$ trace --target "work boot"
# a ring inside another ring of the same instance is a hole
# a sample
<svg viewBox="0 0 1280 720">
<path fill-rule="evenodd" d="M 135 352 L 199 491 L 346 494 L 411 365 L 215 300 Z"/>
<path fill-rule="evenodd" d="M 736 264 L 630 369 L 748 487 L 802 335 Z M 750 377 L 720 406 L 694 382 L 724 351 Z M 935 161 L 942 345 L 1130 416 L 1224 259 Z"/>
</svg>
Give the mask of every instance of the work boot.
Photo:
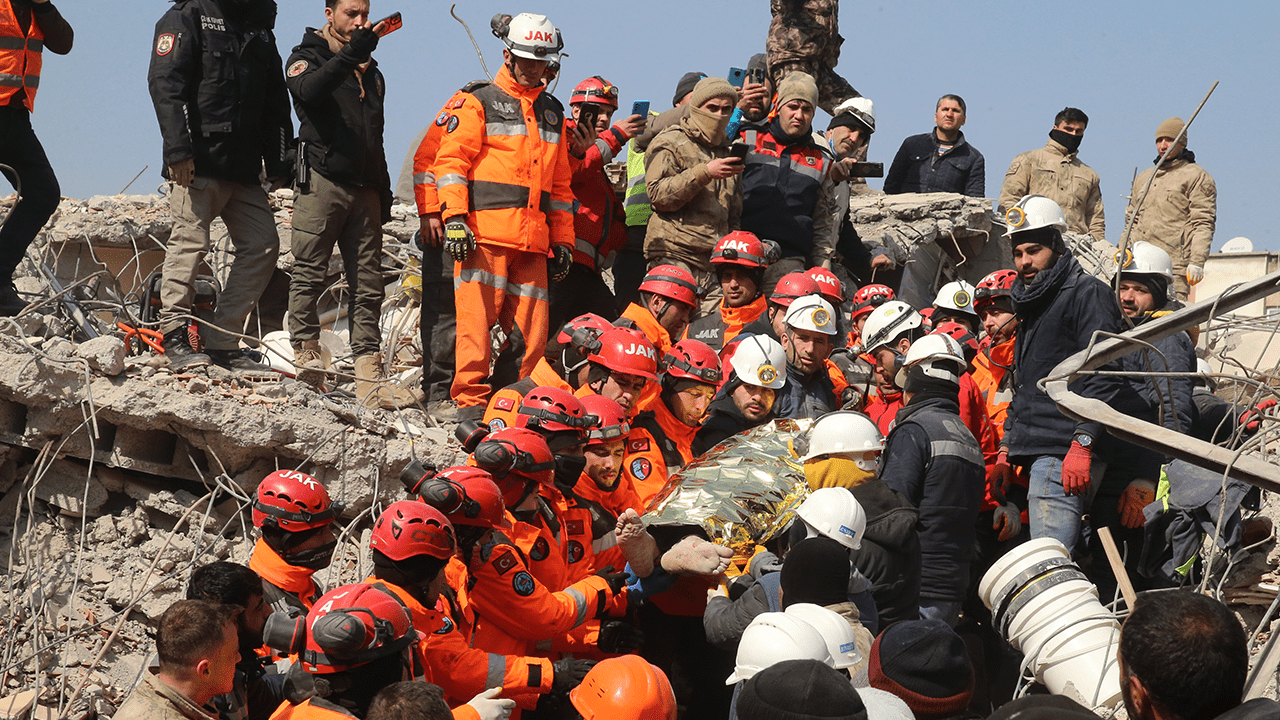
<svg viewBox="0 0 1280 720">
<path fill-rule="evenodd" d="M 262 356 L 255 351 L 245 350 L 239 348 L 228 350 L 223 350 L 210 348 L 206 352 L 212 363 L 222 368 L 236 372 L 267 372 L 271 370 L 270 366 L 256 360 Z"/>
<path fill-rule="evenodd" d="M 421 390 L 402 387 L 395 381 L 385 379 L 382 369 L 382 354 L 359 355 L 355 360 L 356 390 L 357 400 L 366 407 L 388 409 L 414 407 L 424 399 Z"/>
<path fill-rule="evenodd" d="M 322 391 L 327 369 L 323 358 L 318 340 L 304 340 L 299 348 L 295 348 L 294 355 L 295 376 L 297 380 Z"/>
<path fill-rule="evenodd" d="M 212 359 L 206 354 L 197 351 L 191 346 L 187 326 L 182 325 L 163 336 L 162 343 L 164 355 L 169 362 L 170 369 L 175 373 L 191 368 L 210 365 Z"/>
<path fill-rule="evenodd" d="M 28 304 L 26 301 L 22 300 L 17 291 L 11 278 L 6 278 L 0 281 L 0 317 L 10 317 L 18 315 Z"/>
</svg>

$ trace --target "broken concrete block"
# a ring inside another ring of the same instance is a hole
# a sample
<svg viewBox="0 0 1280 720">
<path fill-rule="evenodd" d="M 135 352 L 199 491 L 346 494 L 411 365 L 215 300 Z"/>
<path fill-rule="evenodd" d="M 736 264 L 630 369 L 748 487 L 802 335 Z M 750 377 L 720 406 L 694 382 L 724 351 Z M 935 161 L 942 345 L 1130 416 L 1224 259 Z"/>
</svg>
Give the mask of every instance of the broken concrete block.
<svg viewBox="0 0 1280 720">
<path fill-rule="evenodd" d="M 86 360 L 94 371 L 110 376 L 115 376 L 124 371 L 124 362 L 126 351 L 124 342 L 115 336 L 101 336 L 80 344 L 76 349 L 76 355 Z"/>
<path fill-rule="evenodd" d="M 31 689 L 0 699 L 0 720 L 18 720 L 27 714 L 37 699 L 37 689 Z"/>
<path fill-rule="evenodd" d="M 89 476 L 86 467 L 70 461 L 60 460 L 51 464 L 45 475 L 36 486 L 35 491 L 36 497 L 58 508 L 63 515 L 78 517 L 82 514 L 93 518 L 100 513 L 108 498 L 107 491 L 99 481 Z"/>
</svg>

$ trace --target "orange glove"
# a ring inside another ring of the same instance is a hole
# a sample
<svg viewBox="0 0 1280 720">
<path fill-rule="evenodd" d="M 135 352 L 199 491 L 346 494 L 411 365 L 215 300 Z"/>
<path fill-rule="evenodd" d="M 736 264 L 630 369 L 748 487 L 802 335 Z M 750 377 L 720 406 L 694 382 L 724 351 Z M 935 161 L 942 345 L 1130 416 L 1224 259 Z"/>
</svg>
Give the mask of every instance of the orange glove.
<svg viewBox="0 0 1280 720">
<path fill-rule="evenodd" d="M 1258 403 L 1256 407 L 1247 411 L 1241 416 L 1240 425 L 1248 432 L 1254 432 L 1258 430 L 1263 411 L 1277 406 L 1277 400 L 1270 398 Z"/>
<path fill-rule="evenodd" d="M 1119 500 L 1118 508 L 1122 524 L 1128 528 L 1138 528 L 1145 524 L 1144 508 L 1155 500 L 1156 486 L 1153 481 L 1142 479 L 1135 479 L 1126 487 Z"/>
<path fill-rule="evenodd" d="M 1003 450 L 998 453 L 997 462 L 987 468 L 987 482 L 992 494 L 1001 497 L 1006 493 L 1013 482 L 1015 477 L 1015 472 L 1008 460 L 1007 452 Z"/>
<path fill-rule="evenodd" d="M 1062 466 L 1061 479 L 1064 491 L 1068 495 L 1084 495 L 1089 491 L 1090 482 L 1091 450 L 1073 440 Z"/>
</svg>

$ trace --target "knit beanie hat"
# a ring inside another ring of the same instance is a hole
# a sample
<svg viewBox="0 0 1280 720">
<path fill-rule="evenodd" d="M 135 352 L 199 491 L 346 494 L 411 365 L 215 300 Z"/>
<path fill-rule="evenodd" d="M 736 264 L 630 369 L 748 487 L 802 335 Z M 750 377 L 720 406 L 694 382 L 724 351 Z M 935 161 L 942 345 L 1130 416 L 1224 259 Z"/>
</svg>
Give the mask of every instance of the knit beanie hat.
<svg viewBox="0 0 1280 720">
<path fill-rule="evenodd" d="M 1091 710 L 1065 696 L 1042 694 L 1033 694 L 1010 701 L 996 710 L 989 716 L 988 720 L 1088 720 L 1096 717 Z"/>
<path fill-rule="evenodd" d="M 751 57 L 745 69 L 749 72 L 756 70 L 761 70 L 766 71 L 766 79 L 767 77 L 767 58 L 765 53 L 758 53 Z"/>
<path fill-rule="evenodd" d="M 1171 117 L 1160 123 L 1157 129 L 1155 138 L 1157 141 L 1164 136 L 1174 140 L 1184 128 L 1185 124 L 1181 118 L 1175 117 Z M 1187 138 L 1184 134 L 1182 142 L 1185 144 Z"/>
<path fill-rule="evenodd" d="M 1156 310 L 1164 309 L 1169 297 L 1168 291 L 1169 281 L 1164 275 L 1152 273 L 1143 273 L 1121 272 L 1121 279 L 1140 283 L 1147 287 L 1153 298 Z"/>
<path fill-rule="evenodd" d="M 694 86 L 689 99 L 689 105 L 694 108 L 698 108 L 704 103 L 711 99 L 719 97 L 727 98 L 736 103 L 738 99 L 738 92 L 728 81 L 722 78 L 708 77 L 702 77 Z"/>
<path fill-rule="evenodd" d="M 701 79 L 707 77 L 705 73 L 697 72 L 690 72 L 683 75 L 676 86 L 675 94 L 671 105 L 675 106 L 679 104 L 680 100 L 690 93 Z"/>
<path fill-rule="evenodd" d="M 776 103 L 777 107 L 781 107 L 791 100 L 796 99 L 804 100 L 814 107 L 818 106 L 819 95 L 816 83 L 813 77 L 807 74 L 799 72 L 792 72 L 781 80 L 778 87 Z"/>
<path fill-rule="evenodd" d="M 808 659 L 783 661 L 765 669 L 741 684 L 735 712 L 740 720 L 868 720 L 868 715 L 863 703 L 845 675 L 819 661 Z"/>
<path fill-rule="evenodd" d="M 848 550 L 843 544 L 826 537 L 814 537 L 803 540 L 794 546 L 784 559 L 780 577 L 782 592 L 782 604 L 784 608 L 797 603 L 810 603 L 824 607 L 848 601 L 848 588 L 850 572 L 850 560 Z"/>
<path fill-rule="evenodd" d="M 872 687 L 888 691 L 903 699 L 919 720 L 934 720 L 958 714 L 966 710 L 973 691 L 975 679 L 973 665 L 963 641 L 946 623 L 935 619 L 899 622 L 885 629 L 872 646 L 869 670 L 869 678 Z"/>
<path fill-rule="evenodd" d="M 855 686 L 866 709 L 868 720 L 916 720 L 911 710 L 902 699 L 886 691 L 868 687 L 859 687 Z"/>
</svg>

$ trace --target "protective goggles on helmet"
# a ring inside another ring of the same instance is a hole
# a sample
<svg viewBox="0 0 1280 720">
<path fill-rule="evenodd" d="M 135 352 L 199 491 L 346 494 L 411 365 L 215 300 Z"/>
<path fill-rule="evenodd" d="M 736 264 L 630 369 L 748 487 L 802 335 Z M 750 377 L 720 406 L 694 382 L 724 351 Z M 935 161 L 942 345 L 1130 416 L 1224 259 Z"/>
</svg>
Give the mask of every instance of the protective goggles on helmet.
<svg viewBox="0 0 1280 720">
<path fill-rule="evenodd" d="M 627 436 L 630 432 L 630 426 L 624 419 L 620 424 L 595 428 L 589 431 L 588 437 L 589 441 L 601 442 L 613 440 Z"/>
<path fill-rule="evenodd" d="M 512 443 L 504 440 L 489 440 L 479 445 L 473 455 L 476 465 L 498 479 L 505 479 L 511 471 L 515 471 L 524 474 L 531 474 L 555 470 L 555 460 L 538 463 L 533 454 L 518 448 Z"/>
<path fill-rule="evenodd" d="M 879 307 L 893 298 L 889 295 L 877 293 L 870 296 L 854 307 L 854 313 L 867 308 Z"/>
<path fill-rule="evenodd" d="M 718 384 L 721 380 L 723 376 L 721 370 L 714 368 L 707 368 L 697 367 L 678 357 L 668 357 L 663 360 L 663 368 L 664 372 L 670 368 L 675 367 L 688 373 L 701 381 L 712 384 Z"/>
<path fill-rule="evenodd" d="M 974 305 L 985 300 L 993 300 L 996 298 L 1011 295 L 1011 290 L 1002 288 L 992 288 L 980 286 L 975 289 L 974 294 Z"/>
<path fill-rule="evenodd" d="M 316 513 L 306 512 L 294 512 L 263 503 L 261 500 L 255 499 L 252 508 L 272 518 L 303 523 L 321 522 L 336 519 L 345 508 L 343 504 L 334 500 L 327 509 Z"/>
<path fill-rule="evenodd" d="M 517 414 L 530 416 L 543 421 L 560 423 L 575 428 L 588 429 L 599 425 L 599 417 L 589 414 L 578 417 L 565 413 L 561 413 L 544 408 L 538 408 L 522 405 Z"/>
<path fill-rule="evenodd" d="M 425 503 L 435 508 L 447 516 L 453 516 L 460 512 L 466 518 L 473 519 L 478 518 L 483 509 L 480 503 L 472 499 L 468 496 L 464 487 L 458 483 L 447 478 L 436 476 L 420 485 L 417 492 Z"/>
</svg>

